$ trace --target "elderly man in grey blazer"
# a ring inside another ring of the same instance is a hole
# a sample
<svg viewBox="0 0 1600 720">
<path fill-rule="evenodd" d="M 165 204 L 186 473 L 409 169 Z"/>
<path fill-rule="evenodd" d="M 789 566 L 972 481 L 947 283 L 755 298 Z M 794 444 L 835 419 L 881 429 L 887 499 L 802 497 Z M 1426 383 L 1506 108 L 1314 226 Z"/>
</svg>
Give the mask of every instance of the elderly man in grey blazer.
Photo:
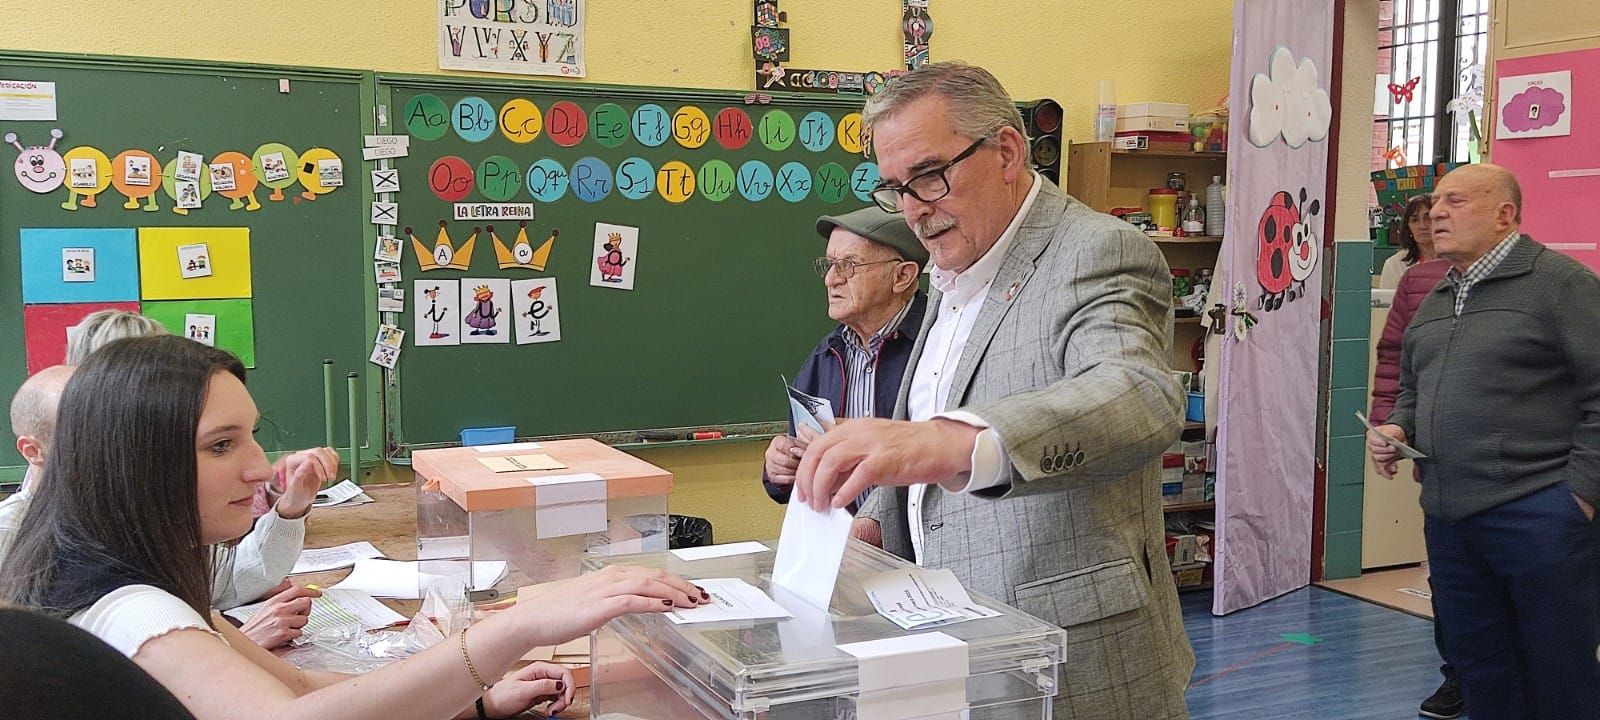
<svg viewBox="0 0 1600 720">
<path fill-rule="evenodd" d="M 1132 226 L 1089 209 L 1028 168 L 1028 144 L 1016 106 L 990 72 L 958 63 L 932 63 L 898 78 L 867 102 L 864 115 L 883 181 L 872 196 L 884 209 L 901 213 L 931 254 L 933 295 L 899 394 L 895 420 L 861 419 L 843 424 L 809 444 L 797 473 L 796 494 L 815 508 L 843 507 L 869 486 L 882 486 L 858 513 L 854 535 L 925 566 L 950 569 L 968 586 L 1065 628 L 1068 645 L 1055 713 L 1074 720 L 1186 718 L 1184 690 L 1194 666 L 1167 560 L 1159 488 L 1160 456 L 1180 432 L 1180 392 L 1167 363 L 1172 316 L 1169 268 L 1153 243 Z"/>
</svg>

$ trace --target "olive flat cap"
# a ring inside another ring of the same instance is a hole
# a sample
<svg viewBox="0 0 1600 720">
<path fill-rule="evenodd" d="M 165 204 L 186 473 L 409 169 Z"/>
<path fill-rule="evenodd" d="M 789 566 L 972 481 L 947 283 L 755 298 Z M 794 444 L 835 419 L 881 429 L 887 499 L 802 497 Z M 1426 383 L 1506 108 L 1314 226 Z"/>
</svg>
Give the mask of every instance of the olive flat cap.
<svg viewBox="0 0 1600 720">
<path fill-rule="evenodd" d="M 905 259 L 926 267 L 929 254 L 901 215 L 888 213 L 874 204 L 861 209 L 840 215 L 827 215 L 819 217 L 816 223 L 816 231 L 825 239 L 829 237 L 834 228 L 841 228 L 874 242 L 894 249 Z"/>
</svg>

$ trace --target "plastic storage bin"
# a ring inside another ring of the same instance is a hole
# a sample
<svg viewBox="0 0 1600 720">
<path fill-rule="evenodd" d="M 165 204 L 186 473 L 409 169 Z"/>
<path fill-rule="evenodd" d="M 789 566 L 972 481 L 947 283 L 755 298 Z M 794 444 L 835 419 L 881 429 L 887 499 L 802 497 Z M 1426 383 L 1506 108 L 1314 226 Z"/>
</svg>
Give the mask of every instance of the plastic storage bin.
<svg viewBox="0 0 1600 720">
<path fill-rule="evenodd" d="M 500 427 L 468 428 L 460 431 L 461 444 L 468 447 L 510 443 L 515 440 L 515 427 Z"/>
<path fill-rule="evenodd" d="M 419 591 L 425 604 L 443 602 L 449 615 L 448 628 L 470 622 L 471 602 L 514 597 L 518 587 L 578 575 L 584 555 L 666 551 L 669 542 L 667 505 L 673 479 L 671 473 L 594 440 L 576 439 L 500 446 L 467 447 L 417 451 L 411 456 L 416 478 Z M 481 459 L 545 454 L 566 467 L 555 470 L 496 472 L 482 463 Z"/>
<path fill-rule="evenodd" d="M 594 634 L 590 717 L 600 720 L 901 720 L 941 718 L 979 720 L 1050 720 L 1066 634 L 1058 627 L 974 593 L 973 601 L 1001 613 L 996 617 L 932 628 L 965 643 L 967 662 L 942 676 L 908 671 L 898 661 L 869 665 L 835 646 L 905 637 L 929 630 L 905 631 L 876 613 L 862 589 L 862 582 L 879 573 L 913 567 L 908 562 L 853 540 L 846 552 L 830 608 L 825 612 L 769 586 L 775 551 L 687 562 L 667 553 L 586 559 L 587 570 L 618 563 L 659 567 L 689 578 L 740 578 L 765 591 L 794 614 L 792 618 L 721 623 L 677 625 L 661 614 L 633 615 L 613 621 Z"/>
</svg>

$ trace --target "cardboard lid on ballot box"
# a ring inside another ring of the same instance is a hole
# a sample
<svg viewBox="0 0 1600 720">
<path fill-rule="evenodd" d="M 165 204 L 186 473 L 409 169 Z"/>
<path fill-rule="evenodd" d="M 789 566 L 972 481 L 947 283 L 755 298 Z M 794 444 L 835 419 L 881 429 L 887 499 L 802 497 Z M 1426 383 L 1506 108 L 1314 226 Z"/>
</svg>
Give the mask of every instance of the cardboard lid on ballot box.
<svg viewBox="0 0 1600 720">
<path fill-rule="evenodd" d="M 585 439 L 545 441 L 497 446 L 462 447 L 415 451 L 412 455 L 412 466 L 420 482 L 436 483 L 441 491 L 467 512 L 537 506 L 538 487 L 532 482 L 538 478 L 594 473 L 606 482 L 607 498 L 611 500 L 671 494 L 673 480 L 672 473 L 595 440 Z M 568 467 L 552 470 L 505 472 L 495 472 L 478 460 L 483 458 L 537 455 L 548 455 Z"/>
</svg>

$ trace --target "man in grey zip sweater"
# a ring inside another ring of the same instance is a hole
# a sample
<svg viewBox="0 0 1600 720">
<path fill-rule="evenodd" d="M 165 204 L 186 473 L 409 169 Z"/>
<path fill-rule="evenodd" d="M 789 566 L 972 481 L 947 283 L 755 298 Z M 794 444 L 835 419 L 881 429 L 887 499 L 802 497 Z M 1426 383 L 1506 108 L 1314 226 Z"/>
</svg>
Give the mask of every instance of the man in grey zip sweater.
<svg viewBox="0 0 1600 720">
<path fill-rule="evenodd" d="M 1398 453 L 1384 437 L 1411 442 L 1428 457 L 1419 461 L 1426 536 L 1436 612 L 1448 658 L 1457 666 L 1473 720 L 1504 718 L 1600 718 L 1600 666 L 1595 655 L 1600 639 L 1600 528 L 1593 524 L 1596 503 L 1600 503 L 1600 277 L 1570 258 L 1520 234 L 1521 192 L 1514 177 L 1501 167 L 1477 165 L 1459 168 L 1439 180 L 1431 213 L 1437 253 L 1452 265 L 1445 280 L 1424 299 L 1403 338 L 1400 395 L 1388 422 L 1369 434 L 1369 448 L 1385 473 L 1392 476 Z"/>
</svg>

